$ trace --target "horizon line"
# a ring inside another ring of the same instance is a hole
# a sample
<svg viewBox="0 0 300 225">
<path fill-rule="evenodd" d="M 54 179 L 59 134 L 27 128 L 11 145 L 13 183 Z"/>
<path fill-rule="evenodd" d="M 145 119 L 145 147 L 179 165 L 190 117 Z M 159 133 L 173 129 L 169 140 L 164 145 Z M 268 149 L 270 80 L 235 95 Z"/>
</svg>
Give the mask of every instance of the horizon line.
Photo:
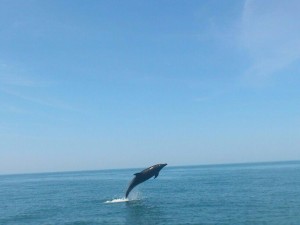
<svg viewBox="0 0 300 225">
<path fill-rule="evenodd" d="M 270 164 L 291 163 L 300 163 L 300 159 L 296 159 L 298 160 L 284 160 L 264 161 L 257 161 L 243 162 L 239 162 L 229 163 L 231 162 L 225 163 L 213 163 L 201 164 L 181 165 L 169 165 L 169 162 L 168 164 L 168 168 L 185 167 L 204 167 L 209 166 L 207 167 L 220 166 L 224 166 L 243 165 L 264 164 Z M 92 172 L 101 171 L 118 170 L 122 170 L 141 169 L 145 167 L 120 167 L 122 168 L 98 169 L 91 169 L 75 170 L 55 171 L 34 172 L 30 172 L 18 173 L 20 172 L 12 173 L 0 173 L 0 176 L 10 176 L 31 175 L 46 174 L 67 173 L 79 173 Z"/>
</svg>

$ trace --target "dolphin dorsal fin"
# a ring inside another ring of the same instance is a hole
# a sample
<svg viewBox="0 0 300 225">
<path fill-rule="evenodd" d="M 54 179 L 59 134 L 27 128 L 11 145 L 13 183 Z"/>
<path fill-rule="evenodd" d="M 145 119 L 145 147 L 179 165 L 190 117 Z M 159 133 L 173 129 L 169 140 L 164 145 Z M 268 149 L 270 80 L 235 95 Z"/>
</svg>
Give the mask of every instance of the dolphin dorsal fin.
<svg viewBox="0 0 300 225">
<path fill-rule="evenodd" d="M 136 173 L 133 175 L 137 176 L 141 174 L 140 171 L 139 173 Z"/>
</svg>

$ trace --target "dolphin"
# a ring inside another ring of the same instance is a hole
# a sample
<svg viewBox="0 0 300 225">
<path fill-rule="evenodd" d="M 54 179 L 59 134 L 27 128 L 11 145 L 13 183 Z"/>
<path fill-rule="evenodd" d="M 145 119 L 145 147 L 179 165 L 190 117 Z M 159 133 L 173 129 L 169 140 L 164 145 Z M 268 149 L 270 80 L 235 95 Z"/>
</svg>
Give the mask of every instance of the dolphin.
<svg viewBox="0 0 300 225">
<path fill-rule="evenodd" d="M 165 164 L 157 164 L 150 167 L 138 173 L 133 174 L 135 175 L 135 176 L 130 183 L 128 188 L 126 192 L 126 198 L 127 198 L 130 192 L 134 187 L 143 182 L 149 179 L 154 176 L 154 179 L 158 176 L 161 169 L 167 165 L 167 163 L 163 163 Z"/>
</svg>

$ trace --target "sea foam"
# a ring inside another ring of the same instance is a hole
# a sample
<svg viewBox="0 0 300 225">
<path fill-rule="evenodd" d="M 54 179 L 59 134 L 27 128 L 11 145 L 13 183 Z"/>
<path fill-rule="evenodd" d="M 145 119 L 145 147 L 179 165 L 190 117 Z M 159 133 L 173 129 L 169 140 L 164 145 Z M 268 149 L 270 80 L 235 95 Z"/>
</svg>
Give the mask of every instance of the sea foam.
<svg viewBox="0 0 300 225">
<path fill-rule="evenodd" d="M 131 201 L 127 198 L 116 198 L 118 199 L 116 199 L 110 200 L 103 202 L 108 204 L 109 203 L 118 203 Z"/>
<path fill-rule="evenodd" d="M 120 198 L 113 198 L 115 199 L 105 201 L 104 203 L 108 204 L 111 203 L 120 203 L 124 202 L 137 201 L 141 199 L 141 193 L 137 191 L 133 191 L 135 192 L 132 192 L 130 198 L 124 198 L 126 197 Z"/>
</svg>

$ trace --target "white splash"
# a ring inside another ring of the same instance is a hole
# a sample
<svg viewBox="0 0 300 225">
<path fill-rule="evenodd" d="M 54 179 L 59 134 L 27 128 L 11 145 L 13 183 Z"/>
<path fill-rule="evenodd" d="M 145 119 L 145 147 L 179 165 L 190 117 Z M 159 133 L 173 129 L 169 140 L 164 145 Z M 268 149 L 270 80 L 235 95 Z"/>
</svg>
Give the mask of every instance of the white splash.
<svg viewBox="0 0 300 225">
<path fill-rule="evenodd" d="M 131 201 L 127 198 L 119 198 L 117 199 L 110 200 L 103 202 L 106 203 L 118 203 Z"/>
<path fill-rule="evenodd" d="M 113 203 L 120 203 L 124 202 L 137 201 L 141 199 L 141 194 L 139 192 L 135 191 L 136 192 L 132 192 L 130 198 L 124 198 L 126 197 L 121 198 L 117 198 L 110 200 L 105 201 L 104 203 L 108 204 Z"/>
</svg>

